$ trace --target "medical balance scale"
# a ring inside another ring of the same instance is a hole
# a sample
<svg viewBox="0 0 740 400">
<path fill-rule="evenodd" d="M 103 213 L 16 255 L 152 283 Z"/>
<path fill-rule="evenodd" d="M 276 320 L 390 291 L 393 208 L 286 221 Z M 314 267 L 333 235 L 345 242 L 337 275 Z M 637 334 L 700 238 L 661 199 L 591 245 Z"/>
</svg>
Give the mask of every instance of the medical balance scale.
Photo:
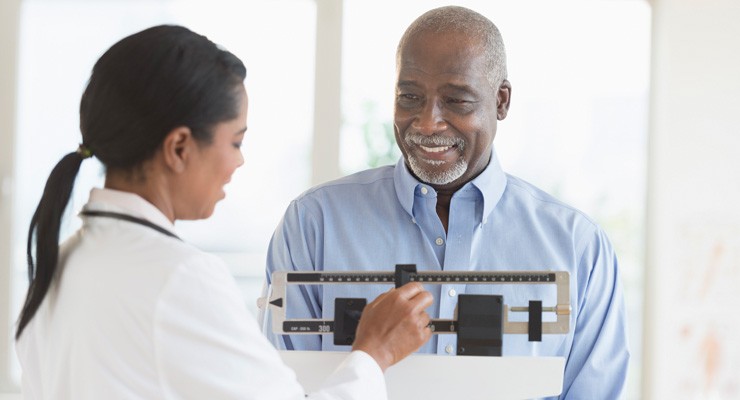
<svg viewBox="0 0 740 400">
<path fill-rule="evenodd" d="M 570 326 L 570 284 L 569 273 L 564 271 L 417 271 L 415 264 L 396 265 L 395 272 L 380 271 L 304 272 L 275 272 L 266 298 L 258 299 L 258 305 L 271 316 L 273 333 L 286 335 L 305 334 L 333 334 L 334 345 L 352 345 L 362 310 L 367 303 L 366 298 L 335 298 L 334 319 L 287 319 L 288 298 L 287 286 L 292 285 L 371 285 L 376 284 L 401 286 L 409 282 L 419 282 L 426 285 L 443 284 L 487 285 L 554 285 L 556 289 L 556 304 L 544 306 L 542 301 L 531 301 L 525 306 L 508 306 L 501 295 L 459 295 L 455 319 L 432 319 L 429 325 L 433 334 L 457 334 L 457 357 L 420 354 L 411 355 L 386 371 L 389 398 L 395 400 L 416 398 L 435 399 L 463 398 L 468 399 L 524 399 L 558 395 L 562 390 L 563 373 L 565 361 L 563 357 L 501 357 L 504 334 L 527 334 L 530 341 L 541 341 L 542 334 L 568 334 Z M 295 370 L 299 380 L 307 391 L 318 388 L 326 376 L 341 363 L 347 353 L 307 351 L 281 351 L 282 359 Z M 528 321 L 509 321 L 509 313 L 528 313 Z M 554 313 L 555 321 L 543 321 L 543 313 Z"/>
</svg>

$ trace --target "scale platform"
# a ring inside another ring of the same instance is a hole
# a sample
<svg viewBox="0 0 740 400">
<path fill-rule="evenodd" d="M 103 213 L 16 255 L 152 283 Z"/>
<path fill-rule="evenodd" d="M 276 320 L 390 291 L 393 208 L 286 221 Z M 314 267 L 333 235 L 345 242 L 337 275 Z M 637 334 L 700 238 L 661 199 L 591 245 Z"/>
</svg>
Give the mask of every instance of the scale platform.
<svg viewBox="0 0 740 400">
<path fill-rule="evenodd" d="M 411 399 L 440 400 L 462 399 L 469 400 L 516 400 L 556 396 L 561 394 L 565 361 L 563 357 L 497 357 L 475 356 L 460 357 L 419 354 L 413 354 L 388 369 L 385 374 L 389 400 L 407 400 Z M 295 351 L 279 351 L 283 361 L 296 372 L 298 380 L 308 393 L 318 389 L 331 372 L 335 370 L 348 354 L 343 352 Z"/>
</svg>

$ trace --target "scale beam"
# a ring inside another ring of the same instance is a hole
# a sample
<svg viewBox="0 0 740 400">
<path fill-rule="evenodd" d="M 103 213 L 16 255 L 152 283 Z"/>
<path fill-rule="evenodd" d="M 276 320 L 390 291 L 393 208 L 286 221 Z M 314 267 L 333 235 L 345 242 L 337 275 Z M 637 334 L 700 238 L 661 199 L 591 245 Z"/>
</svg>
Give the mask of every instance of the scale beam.
<svg viewBox="0 0 740 400">
<path fill-rule="evenodd" d="M 345 272 L 273 272 L 271 289 L 267 299 L 263 298 L 258 301 L 260 308 L 267 307 L 272 316 L 272 331 L 277 334 L 329 334 L 334 332 L 335 321 L 323 319 L 286 319 L 286 311 L 288 306 L 287 285 L 323 285 L 352 284 L 356 285 L 389 284 L 396 284 L 396 274 L 392 272 L 380 271 Z M 405 273 L 405 277 L 408 281 L 426 284 L 443 284 L 490 285 L 503 284 L 526 285 L 556 285 L 556 304 L 541 307 L 541 313 L 554 313 L 556 320 L 552 322 L 541 322 L 541 333 L 552 334 L 564 334 L 569 332 L 569 322 L 571 310 L 569 273 L 564 271 L 459 271 L 453 272 L 431 271 Z M 503 334 L 531 334 L 529 322 L 518 322 L 508 321 L 509 312 L 531 312 L 528 306 L 510 306 L 503 304 Z M 458 320 L 434 319 L 429 324 L 434 334 L 445 334 L 458 333 Z"/>
</svg>

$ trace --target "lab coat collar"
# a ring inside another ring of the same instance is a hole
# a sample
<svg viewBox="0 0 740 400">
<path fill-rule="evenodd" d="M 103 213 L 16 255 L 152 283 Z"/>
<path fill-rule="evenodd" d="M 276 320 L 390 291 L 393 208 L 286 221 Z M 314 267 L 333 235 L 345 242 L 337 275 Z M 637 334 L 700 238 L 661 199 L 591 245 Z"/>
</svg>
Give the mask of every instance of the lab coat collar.
<svg viewBox="0 0 740 400">
<path fill-rule="evenodd" d="M 138 195 L 133 193 L 104 188 L 93 188 L 90 193 L 89 200 L 87 204 L 82 209 L 86 211 L 109 211 L 122 213 L 147 220 L 175 234 L 175 227 L 163 213 L 155 206 Z"/>
</svg>

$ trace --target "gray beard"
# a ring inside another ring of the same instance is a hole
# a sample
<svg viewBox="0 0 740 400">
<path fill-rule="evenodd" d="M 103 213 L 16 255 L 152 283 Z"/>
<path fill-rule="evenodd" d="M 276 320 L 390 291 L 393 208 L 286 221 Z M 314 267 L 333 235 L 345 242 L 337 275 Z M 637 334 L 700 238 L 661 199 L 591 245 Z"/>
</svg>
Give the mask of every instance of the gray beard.
<svg viewBox="0 0 740 400">
<path fill-rule="evenodd" d="M 437 166 L 444 164 L 444 161 L 420 159 L 410 154 L 407 159 L 409 167 L 416 176 L 422 181 L 429 184 L 438 185 L 444 185 L 450 183 L 459 178 L 465 173 L 468 168 L 468 162 L 462 158 L 458 158 L 454 165 L 444 171 L 436 172 L 427 170 L 426 167 L 430 165 Z M 404 139 L 407 144 L 412 145 L 439 146 L 456 145 L 461 153 L 465 146 L 465 142 L 460 139 L 454 139 L 437 136 L 426 136 L 415 133 L 409 133 Z"/>
<path fill-rule="evenodd" d="M 464 174 L 468 167 L 467 161 L 460 157 L 450 168 L 438 172 L 426 170 L 426 165 L 439 165 L 445 162 L 440 161 L 419 159 L 413 156 L 409 156 L 407 161 L 412 172 L 422 181 L 429 184 L 438 185 L 444 185 L 452 182 L 459 178 Z"/>
</svg>

